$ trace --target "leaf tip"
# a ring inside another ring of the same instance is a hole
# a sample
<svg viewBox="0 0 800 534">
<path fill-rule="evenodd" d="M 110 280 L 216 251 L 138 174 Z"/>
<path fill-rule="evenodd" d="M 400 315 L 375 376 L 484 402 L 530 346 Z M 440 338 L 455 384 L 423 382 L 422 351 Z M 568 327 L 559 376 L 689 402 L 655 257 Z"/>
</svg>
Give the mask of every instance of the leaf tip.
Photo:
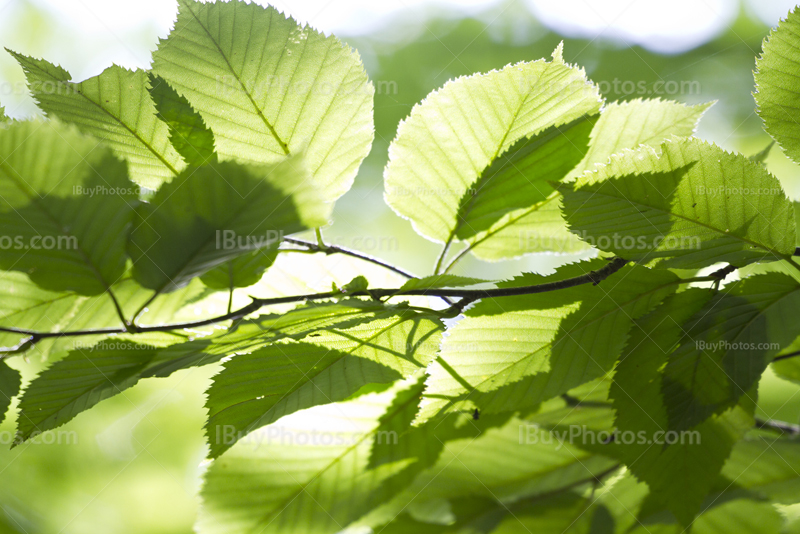
<svg viewBox="0 0 800 534">
<path fill-rule="evenodd" d="M 553 62 L 560 63 L 564 64 L 563 53 L 563 49 L 564 41 L 562 40 L 555 49 L 552 54 Z"/>
</svg>

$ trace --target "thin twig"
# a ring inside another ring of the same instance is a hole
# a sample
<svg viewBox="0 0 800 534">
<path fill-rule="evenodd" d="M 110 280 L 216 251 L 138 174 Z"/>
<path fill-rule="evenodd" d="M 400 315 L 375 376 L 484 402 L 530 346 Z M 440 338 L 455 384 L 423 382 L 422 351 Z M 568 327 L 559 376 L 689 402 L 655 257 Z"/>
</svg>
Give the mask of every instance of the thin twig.
<svg viewBox="0 0 800 534">
<path fill-rule="evenodd" d="M 800 435 L 800 425 L 792 424 L 787 422 L 775 420 L 767 420 L 756 418 L 756 428 L 772 430 L 792 435 Z"/>
<path fill-rule="evenodd" d="M 310 251 L 324 253 L 328 255 L 333 254 L 341 254 L 357 258 L 380 266 L 390 270 L 408 279 L 416 277 L 413 274 L 400 268 L 385 262 L 382 260 L 358 251 L 337 246 L 338 245 L 330 245 L 326 244 L 324 248 L 315 243 L 293 238 L 285 237 L 284 242 L 303 247 Z"/>
<path fill-rule="evenodd" d="M 319 242 L 315 243 L 293 238 L 285 237 L 284 242 L 298 246 L 306 247 L 306 251 L 323 253 L 327 255 L 336 254 L 340 254 L 354 257 L 369 262 L 387 269 L 409 279 L 417 277 L 413 274 L 380 259 L 355 250 Z M 449 305 L 453 305 L 453 301 L 446 297 L 441 297 L 443 301 Z M 321 241 L 321 233 L 317 238 Z M 286 250 L 294 250 L 292 249 L 283 249 Z"/>
<path fill-rule="evenodd" d="M 436 262 L 434 270 L 434 274 L 439 274 L 443 263 L 447 255 L 455 235 L 454 233 L 451 233 L 449 237 L 445 243 L 441 252 Z"/>
</svg>

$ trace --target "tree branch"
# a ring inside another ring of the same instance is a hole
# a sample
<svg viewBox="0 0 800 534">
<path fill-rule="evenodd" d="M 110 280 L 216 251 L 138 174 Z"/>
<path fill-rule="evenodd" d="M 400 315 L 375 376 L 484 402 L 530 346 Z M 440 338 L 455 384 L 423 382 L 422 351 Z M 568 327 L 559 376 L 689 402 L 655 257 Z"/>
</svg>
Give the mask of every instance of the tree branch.
<svg viewBox="0 0 800 534">
<path fill-rule="evenodd" d="M 354 297 L 365 296 L 376 299 L 406 296 L 458 297 L 465 299 L 442 313 L 443 317 L 455 311 L 460 311 L 466 303 L 481 299 L 543 293 L 569 288 L 590 283 L 595 285 L 621 269 L 627 264 L 627 260 L 615 258 L 604 267 L 577 277 L 530 286 L 486 289 L 417 289 L 403 291 L 399 289 L 373 289 L 343 293 L 339 291 L 263 299 L 256 298 L 248 305 L 223 315 L 199 321 L 155 326 L 133 326 L 129 328 L 114 328 L 59 332 L 40 332 L 14 328 L 0 327 L 0 332 L 14 333 L 29 337 L 18 345 L 4 352 L 13 354 L 23 352 L 42 339 L 53 338 L 111 334 L 165 332 L 176 330 L 197 328 L 231 320 L 237 320 L 256 312 L 263 307 L 281 304 L 324 300 L 346 296 Z"/>
</svg>

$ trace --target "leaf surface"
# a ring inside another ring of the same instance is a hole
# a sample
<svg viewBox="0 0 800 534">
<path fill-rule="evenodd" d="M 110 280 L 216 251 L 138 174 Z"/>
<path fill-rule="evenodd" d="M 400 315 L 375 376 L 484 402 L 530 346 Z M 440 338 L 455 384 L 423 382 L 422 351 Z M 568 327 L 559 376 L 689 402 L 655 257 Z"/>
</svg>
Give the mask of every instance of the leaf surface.
<svg viewBox="0 0 800 534">
<path fill-rule="evenodd" d="M 162 39 L 153 55 L 153 72 L 164 79 L 198 111 L 215 136 L 217 153 L 221 159 L 263 164 L 275 164 L 289 154 L 304 153 L 310 174 L 321 189 L 320 196 L 327 201 L 335 200 L 350 188 L 360 163 L 369 152 L 374 134 L 372 113 L 374 88 L 368 80 L 359 56 L 335 37 L 325 35 L 308 26 L 302 26 L 276 9 L 239 1 L 208 3 L 180 0 L 176 25 L 166 39 Z"/>
</svg>

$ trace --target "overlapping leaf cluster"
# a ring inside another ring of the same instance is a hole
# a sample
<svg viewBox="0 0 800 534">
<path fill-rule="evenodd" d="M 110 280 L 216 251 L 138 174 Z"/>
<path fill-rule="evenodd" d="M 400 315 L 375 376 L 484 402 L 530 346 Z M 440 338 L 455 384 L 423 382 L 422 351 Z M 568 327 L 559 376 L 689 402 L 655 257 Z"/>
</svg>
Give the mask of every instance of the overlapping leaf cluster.
<svg viewBox="0 0 800 534">
<path fill-rule="evenodd" d="M 22 388 L 15 354 L 32 349 L 55 362 L 25 387 L 18 403 L 17 443 L 62 424 L 139 381 L 202 365 L 221 364 L 206 397 L 209 455 L 198 532 L 336 532 L 349 527 L 384 532 L 738 532 L 790 532 L 800 481 L 800 453 L 793 426 L 756 420 L 759 380 L 771 362 L 778 375 L 800 381 L 800 363 L 792 359 L 800 340 L 800 268 L 793 258 L 797 239 L 794 207 L 764 164 L 692 137 L 706 106 L 655 100 L 606 102 L 582 69 L 565 63 L 560 45 L 553 56 L 451 81 L 418 104 L 398 128 L 385 173 L 385 201 L 423 236 L 443 244 L 433 275 L 377 290 L 357 271 L 330 292 L 300 295 L 269 282 L 285 236 L 328 224 L 333 202 L 348 190 L 372 142 L 372 88 L 357 54 L 339 41 L 256 3 L 181 1 L 176 26 L 154 53 L 152 69 L 131 71 L 115 66 L 79 84 L 60 66 L 12 52 L 27 74 L 31 92 L 50 120 L 5 121 L 0 129 L 0 227 L 12 239 L 0 254 L 0 346 L 8 347 L 0 365 L 0 409 L 4 413 Z M 771 36 L 758 63 L 756 99 L 767 130 L 793 159 L 800 151 L 792 102 L 800 101 L 800 37 L 794 12 Z M 467 253 L 492 262 L 538 252 L 565 253 L 565 265 L 547 276 L 527 272 L 485 290 L 486 280 L 450 273 Z M 238 313 L 231 309 L 238 287 L 259 298 Z M 193 317 L 210 306 L 227 301 L 229 314 Z M 445 308 L 411 298 L 428 294 L 447 300 Z M 333 254 L 318 235 L 306 250 Z M 298 273 L 315 261 L 293 254 Z"/>
</svg>

